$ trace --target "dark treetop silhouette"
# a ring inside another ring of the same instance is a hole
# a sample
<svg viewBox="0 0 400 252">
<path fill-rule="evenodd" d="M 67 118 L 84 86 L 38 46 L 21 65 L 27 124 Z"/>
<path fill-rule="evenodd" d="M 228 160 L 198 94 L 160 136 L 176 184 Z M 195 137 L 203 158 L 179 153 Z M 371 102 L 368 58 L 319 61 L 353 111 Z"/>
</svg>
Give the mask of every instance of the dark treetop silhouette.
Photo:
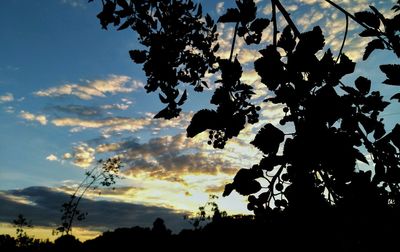
<svg viewBox="0 0 400 252">
<path fill-rule="evenodd" d="M 267 122 L 258 132 L 251 143 L 265 154 L 260 162 L 247 169 L 240 169 L 231 183 L 226 185 L 223 196 L 227 196 L 234 190 L 249 197 L 248 209 L 253 211 L 258 218 L 270 216 L 271 211 L 298 214 L 320 214 L 329 209 L 335 209 L 359 216 L 375 216 L 376 212 L 397 210 L 400 204 L 400 169 L 399 165 L 400 135 L 400 125 L 396 124 L 393 129 L 386 129 L 380 115 L 390 103 L 377 91 L 371 90 L 371 81 L 361 75 L 353 83 L 343 83 L 341 78 L 354 72 L 356 64 L 343 52 L 350 18 L 365 29 L 358 35 L 372 39 L 365 48 L 363 60 L 367 59 L 376 49 L 391 51 L 400 58 L 400 14 L 388 19 L 372 5 L 369 10 L 351 14 L 332 1 L 326 0 L 332 7 L 345 14 L 346 22 L 345 34 L 339 54 L 335 57 L 329 48 L 320 58 L 315 55 L 324 49 L 325 41 L 322 30 L 318 26 L 307 32 L 300 32 L 279 0 L 272 0 L 272 19 L 256 17 L 257 7 L 253 0 L 236 0 L 236 8 L 229 8 L 217 21 L 223 23 L 231 23 L 235 26 L 230 56 L 227 60 L 214 55 L 219 49 L 217 27 L 211 16 L 203 13 L 201 4 L 196 4 L 191 0 L 146 1 L 102 0 L 103 10 L 97 15 L 103 28 L 113 25 L 120 30 L 131 28 L 137 35 L 145 50 L 133 50 L 128 52 L 135 63 L 142 64 L 147 77 L 146 91 L 151 92 L 160 91 L 159 98 L 167 106 L 154 117 L 168 119 L 178 116 L 187 97 L 186 91 L 180 94 L 177 87 L 191 85 L 200 93 L 208 85 L 204 78 L 205 72 L 220 73 L 219 85 L 210 100 L 218 108 L 200 110 L 193 117 L 187 131 L 187 137 L 193 137 L 204 131 L 209 131 L 209 143 L 216 148 L 224 148 L 225 142 L 238 135 L 247 123 L 252 124 L 258 122 L 259 107 L 251 99 L 254 94 L 253 87 L 241 81 L 242 66 L 233 53 L 236 39 L 244 39 L 247 45 L 260 44 L 263 30 L 271 24 L 273 28 L 273 37 L 260 52 L 261 57 L 254 62 L 254 68 L 272 96 L 262 102 L 284 105 L 284 115 L 279 124 L 293 127 L 293 133 L 285 133 L 279 128 Z M 384 65 L 379 67 L 387 77 L 384 84 L 400 86 L 400 65 Z M 365 154 L 372 156 L 371 170 L 358 172 L 355 168 L 357 160 L 369 164 Z M 277 15 L 282 15 L 287 27 L 278 32 Z M 400 9 L 400 0 L 392 9 L 396 14 Z M 400 92 L 391 97 L 400 101 Z M 266 180 L 267 187 L 261 185 L 260 180 Z"/>
</svg>

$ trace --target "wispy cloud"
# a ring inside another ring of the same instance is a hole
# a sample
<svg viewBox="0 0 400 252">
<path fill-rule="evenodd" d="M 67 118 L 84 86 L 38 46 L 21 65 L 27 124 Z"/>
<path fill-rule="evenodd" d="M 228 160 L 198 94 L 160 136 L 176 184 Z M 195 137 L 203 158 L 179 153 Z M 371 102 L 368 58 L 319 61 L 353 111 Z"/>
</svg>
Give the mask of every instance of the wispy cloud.
<svg viewBox="0 0 400 252">
<path fill-rule="evenodd" d="M 217 14 L 221 15 L 224 9 L 224 2 L 219 2 L 218 4 L 217 2 L 216 9 Z"/>
<path fill-rule="evenodd" d="M 137 119 L 124 117 L 112 117 L 103 119 L 93 120 L 89 120 L 78 118 L 74 118 L 69 117 L 65 118 L 61 118 L 55 119 L 50 122 L 57 127 L 72 127 L 72 131 L 78 131 L 86 129 L 102 129 L 104 133 L 108 133 L 126 131 L 135 132 L 142 129 L 146 126 L 151 124 L 150 118 L 141 118 Z"/>
<path fill-rule="evenodd" d="M 12 93 L 5 93 L 4 95 L 0 95 L 0 103 L 3 103 L 10 102 L 14 101 L 14 97 Z"/>
<path fill-rule="evenodd" d="M 88 1 L 78 0 L 61 0 L 61 3 L 68 5 L 75 8 L 86 8 L 87 2 Z"/>
<path fill-rule="evenodd" d="M 36 115 L 29 112 L 23 111 L 22 110 L 18 116 L 28 121 L 34 121 L 38 122 L 42 125 L 46 125 L 48 121 L 45 115 Z"/>
<path fill-rule="evenodd" d="M 88 81 L 86 85 L 76 84 L 72 83 L 37 91 L 38 92 L 33 93 L 38 96 L 47 97 L 56 97 L 68 95 L 72 95 L 84 100 L 89 100 L 95 97 L 106 97 L 106 94 L 129 93 L 134 91 L 144 86 L 142 82 L 136 80 L 132 80 L 129 76 L 110 75 L 108 79 L 104 80 L 100 80 Z"/>
<path fill-rule="evenodd" d="M 45 158 L 47 159 L 45 160 L 52 161 L 58 161 L 59 160 L 57 156 L 53 154 L 51 154 Z"/>
</svg>

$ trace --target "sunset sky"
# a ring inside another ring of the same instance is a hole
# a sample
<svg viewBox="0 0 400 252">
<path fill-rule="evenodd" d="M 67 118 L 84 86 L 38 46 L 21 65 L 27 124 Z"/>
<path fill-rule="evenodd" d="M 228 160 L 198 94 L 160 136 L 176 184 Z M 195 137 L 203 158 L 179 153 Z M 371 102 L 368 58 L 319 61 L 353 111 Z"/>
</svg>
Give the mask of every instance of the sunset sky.
<svg viewBox="0 0 400 252">
<path fill-rule="evenodd" d="M 208 134 L 203 134 L 193 139 L 186 138 L 186 128 L 194 112 L 208 106 L 215 76 L 206 76 L 212 88 L 199 95 L 188 88 L 189 98 L 180 117 L 169 121 L 151 118 L 162 108 L 157 93 L 146 94 L 143 87 L 146 80 L 140 65 L 136 65 L 130 60 L 128 51 L 137 48 L 137 39 L 131 30 L 118 31 L 114 29 L 102 30 L 96 15 L 101 10 L 100 1 L 88 4 L 86 0 L 10 0 L 0 2 L 0 21 L 2 25 L 0 55 L 0 196 L 0 233 L 14 233 L 11 222 L 21 212 L 36 228 L 29 232 L 37 237 L 51 237 L 51 231 L 60 221 L 60 206 L 84 177 L 85 169 L 92 167 L 98 159 L 121 155 L 124 163 L 123 180 L 117 182 L 116 190 L 104 190 L 101 195 L 90 191 L 81 208 L 89 213 L 87 219 L 80 223 L 73 233 L 83 240 L 92 237 L 100 232 L 118 227 L 150 226 L 156 217 L 162 217 L 169 228 L 176 232 L 190 226 L 182 216 L 194 211 L 208 200 L 208 194 L 221 195 L 225 183 L 230 182 L 238 168 L 250 167 L 263 155 L 249 144 L 257 130 L 266 122 L 277 124 L 283 112 L 281 107 L 262 104 L 261 123 L 246 128 L 238 138 L 229 142 L 224 150 L 215 150 L 207 145 Z M 281 0 L 302 32 L 320 25 L 325 32 L 326 47 L 337 53 L 341 45 L 345 24 L 343 15 L 321 0 Z M 245 69 L 242 79 L 257 89 L 256 101 L 261 101 L 269 95 L 253 69 L 253 61 L 260 56 L 258 50 L 266 45 L 246 47 L 243 41 L 238 40 L 235 53 Z M 360 74 L 374 81 L 374 89 L 390 95 L 394 88 L 380 84 L 386 77 L 376 69 L 380 62 L 391 63 L 398 61 L 389 53 L 374 52 L 367 62 L 360 62 L 355 74 L 345 79 L 348 84 Z M 371 3 L 385 13 L 389 13 L 394 0 L 337 0 L 336 2 L 351 12 L 366 10 Z M 366 41 L 355 35 L 361 31 L 354 22 L 350 22 L 350 33 L 345 49 L 353 60 L 360 61 Z M 234 193 L 217 201 L 221 208 L 231 214 L 247 213 L 245 198 Z M 202 0 L 204 10 L 216 18 L 235 2 Z M 233 27 L 219 25 L 221 47 L 218 54 L 228 58 Z M 383 116 L 389 128 L 399 117 L 399 105 L 395 104 L 390 106 Z M 258 15 L 270 18 L 270 0 L 258 0 Z M 262 41 L 270 41 L 271 31 L 267 29 Z"/>
</svg>

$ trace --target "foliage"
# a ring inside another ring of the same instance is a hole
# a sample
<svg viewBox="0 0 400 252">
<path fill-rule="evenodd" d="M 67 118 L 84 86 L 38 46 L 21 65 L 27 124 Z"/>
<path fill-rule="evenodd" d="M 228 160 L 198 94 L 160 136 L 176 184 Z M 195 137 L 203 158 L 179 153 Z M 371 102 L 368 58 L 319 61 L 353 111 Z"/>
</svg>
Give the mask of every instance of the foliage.
<svg viewBox="0 0 400 252">
<path fill-rule="evenodd" d="M 324 51 L 325 41 L 322 29 L 317 26 L 306 32 L 300 32 L 280 0 L 272 0 L 272 19 L 256 18 L 257 6 L 253 0 L 236 0 L 236 8 L 229 8 L 217 21 L 235 25 L 230 57 L 224 60 L 214 55 L 218 48 L 215 23 L 209 15 L 203 15 L 201 5 L 189 0 L 145 1 L 105 0 L 98 16 L 103 28 L 113 23 L 119 30 L 130 27 L 139 35 L 139 41 L 148 49 L 144 51 L 133 50 L 130 54 L 134 62 L 142 64 L 148 78 L 146 91 L 155 91 L 159 88 L 166 97 L 160 94 L 161 101 L 169 105 L 155 117 L 171 118 L 178 115 L 180 106 L 187 99 L 186 90 L 177 103 L 178 83 L 190 83 L 198 91 L 207 84 L 201 80 L 206 72 L 220 73 L 219 86 L 215 91 L 210 102 L 218 107 L 214 110 L 204 108 L 195 114 L 187 130 L 188 137 L 193 137 L 202 132 L 209 130 L 209 144 L 217 148 L 224 148 L 226 141 L 239 135 L 246 125 L 257 123 L 261 105 L 253 104 L 253 87 L 241 81 L 242 67 L 237 57 L 233 53 L 237 37 L 243 39 L 248 45 L 261 43 L 262 31 L 272 23 L 273 37 L 259 52 L 261 57 L 254 62 L 254 67 L 269 94 L 264 103 L 282 105 L 285 114 L 279 123 L 293 129 L 295 133 L 285 133 L 282 127 L 267 122 L 258 132 L 251 143 L 265 154 L 263 158 L 249 169 L 240 169 L 230 184 L 226 185 L 224 196 L 228 195 L 234 190 L 243 195 L 249 196 L 248 208 L 258 216 L 266 216 L 272 209 L 298 212 L 322 209 L 334 206 L 344 209 L 361 209 L 366 210 L 386 208 L 398 208 L 400 204 L 400 194 L 399 123 L 392 130 L 385 127 L 381 114 L 389 104 L 378 90 L 373 90 L 371 80 L 360 75 L 354 83 L 343 83 L 344 76 L 354 73 L 356 65 L 343 51 L 347 36 L 349 19 L 355 21 L 364 29 L 359 36 L 372 38 L 365 49 L 363 57 L 366 61 L 375 50 L 390 50 L 400 58 L 400 25 L 399 2 L 392 8 L 397 14 L 392 18 L 387 18 L 372 5 L 368 11 L 351 14 L 332 1 L 326 0 L 332 7 L 345 14 L 346 20 L 345 34 L 340 52 L 335 57 L 330 49 Z M 387 77 L 383 84 L 400 86 L 400 65 L 381 64 L 380 68 Z M 358 161 L 371 165 L 371 170 L 363 171 L 355 169 Z M 278 17 L 279 11 L 287 27 L 279 32 Z M 400 101 L 400 92 L 391 97 Z M 371 156 L 372 162 L 367 160 L 366 155 Z M 121 19 L 127 20 L 119 26 Z"/>
<path fill-rule="evenodd" d="M 186 215 L 185 214 L 184 219 L 188 220 L 195 230 L 198 230 L 202 228 L 202 223 L 206 223 L 212 220 L 213 221 L 218 221 L 218 220 L 227 216 L 227 214 L 225 211 L 221 211 L 216 201 L 219 197 L 216 195 L 211 194 L 210 196 L 209 194 L 209 199 L 204 205 L 199 207 L 197 212 L 192 216 Z"/>
<path fill-rule="evenodd" d="M 64 203 L 61 210 L 62 214 L 61 221 L 62 221 L 61 225 L 56 230 L 56 232 L 61 232 L 62 235 L 69 235 L 72 231 L 72 224 L 75 219 L 81 221 L 85 219 L 88 214 L 87 212 L 83 212 L 77 208 L 86 192 L 90 189 L 95 190 L 99 188 L 99 186 L 108 187 L 112 186 L 116 183 L 116 179 L 120 179 L 119 171 L 122 167 L 120 158 L 118 156 L 104 160 L 99 160 L 97 165 L 96 165 L 90 170 L 85 173 L 85 177 L 83 180 L 70 197 L 69 201 Z"/>
<path fill-rule="evenodd" d="M 27 247 L 31 245 L 33 241 L 33 238 L 29 237 L 25 231 L 26 228 L 32 228 L 33 226 L 31 223 L 31 221 L 29 221 L 21 214 L 19 214 L 17 218 L 18 219 L 13 220 L 13 224 L 16 229 L 16 235 L 17 237 L 16 242 L 16 246 L 21 247 Z"/>
</svg>

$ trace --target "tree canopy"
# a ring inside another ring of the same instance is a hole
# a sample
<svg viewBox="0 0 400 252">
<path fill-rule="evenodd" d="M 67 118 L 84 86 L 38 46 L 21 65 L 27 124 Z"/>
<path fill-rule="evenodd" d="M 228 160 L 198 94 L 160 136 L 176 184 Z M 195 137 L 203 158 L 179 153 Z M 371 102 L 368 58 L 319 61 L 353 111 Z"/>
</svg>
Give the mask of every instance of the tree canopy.
<svg viewBox="0 0 400 252">
<path fill-rule="evenodd" d="M 97 15 L 103 29 L 114 26 L 119 30 L 130 29 L 137 33 L 142 48 L 129 51 L 129 55 L 135 63 L 142 65 L 147 78 L 145 89 L 149 92 L 159 92 L 160 101 L 167 106 L 154 117 L 170 119 L 179 115 L 182 106 L 188 98 L 187 91 L 181 92 L 179 88 L 191 86 L 199 93 L 209 86 L 205 77 L 206 73 L 218 73 L 217 86 L 210 101 L 217 108 L 199 110 L 193 117 L 187 129 L 187 137 L 194 137 L 205 130 L 209 132 L 209 144 L 216 148 L 224 148 L 226 142 L 240 134 L 247 124 L 258 123 L 261 107 L 252 98 L 256 93 L 254 87 L 241 80 L 243 69 L 238 56 L 233 54 L 236 40 L 243 39 L 248 46 L 261 44 L 260 57 L 254 61 L 254 68 L 269 94 L 261 103 L 282 104 L 285 115 L 280 119 L 280 126 L 267 121 L 250 142 L 263 153 L 263 158 L 256 164 L 239 170 L 231 183 L 225 186 L 224 197 L 234 191 L 249 197 L 248 209 L 261 217 L 272 211 L 325 209 L 333 206 L 345 209 L 379 209 L 398 208 L 400 204 L 400 124 L 396 124 L 391 130 L 386 127 L 381 116 L 389 104 L 378 89 L 373 90 L 371 80 L 363 76 L 357 77 L 354 83 L 344 83 L 343 77 L 354 73 L 356 65 L 346 54 L 344 48 L 350 18 L 365 30 L 358 35 L 370 39 L 363 53 L 363 60 L 367 60 L 375 50 L 389 50 L 400 58 L 400 0 L 392 7 L 393 17 L 387 17 L 373 6 L 362 12 L 350 13 L 332 1 L 326 0 L 331 6 L 344 14 L 346 21 L 345 34 L 339 54 L 335 56 L 330 49 L 324 50 L 325 42 L 324 31 L 317 26 L 306 32 L 300 32 L 284 5 L 278 0 L 271 0 L 272 16 L 257 17 L 257 6 L 253 0 L 236 0 L 236 7 L 230 8 L 216 20 L 203 12 L 202 5 L 191 0 L 180 0 L 150 1 L 102 0 L 102 11 Z M 229 59 L 216 56 L 219 49 L 217 23 L 231 23 L 234 27 Z M 387 77 L 383 84 L 400 86 L 400 64 L 381 64 L 380 69 Z M 271 25 L 273 30 L 271 41 L 261 41 L 263 31 Z M 371 170 L 356 170 L 356 162 L 370 164 Z M 279 32 L 280 22 L 285 22 L 286 27 Z M 390 98 L 400 101 L 400 92 Z"/>
</svg>

